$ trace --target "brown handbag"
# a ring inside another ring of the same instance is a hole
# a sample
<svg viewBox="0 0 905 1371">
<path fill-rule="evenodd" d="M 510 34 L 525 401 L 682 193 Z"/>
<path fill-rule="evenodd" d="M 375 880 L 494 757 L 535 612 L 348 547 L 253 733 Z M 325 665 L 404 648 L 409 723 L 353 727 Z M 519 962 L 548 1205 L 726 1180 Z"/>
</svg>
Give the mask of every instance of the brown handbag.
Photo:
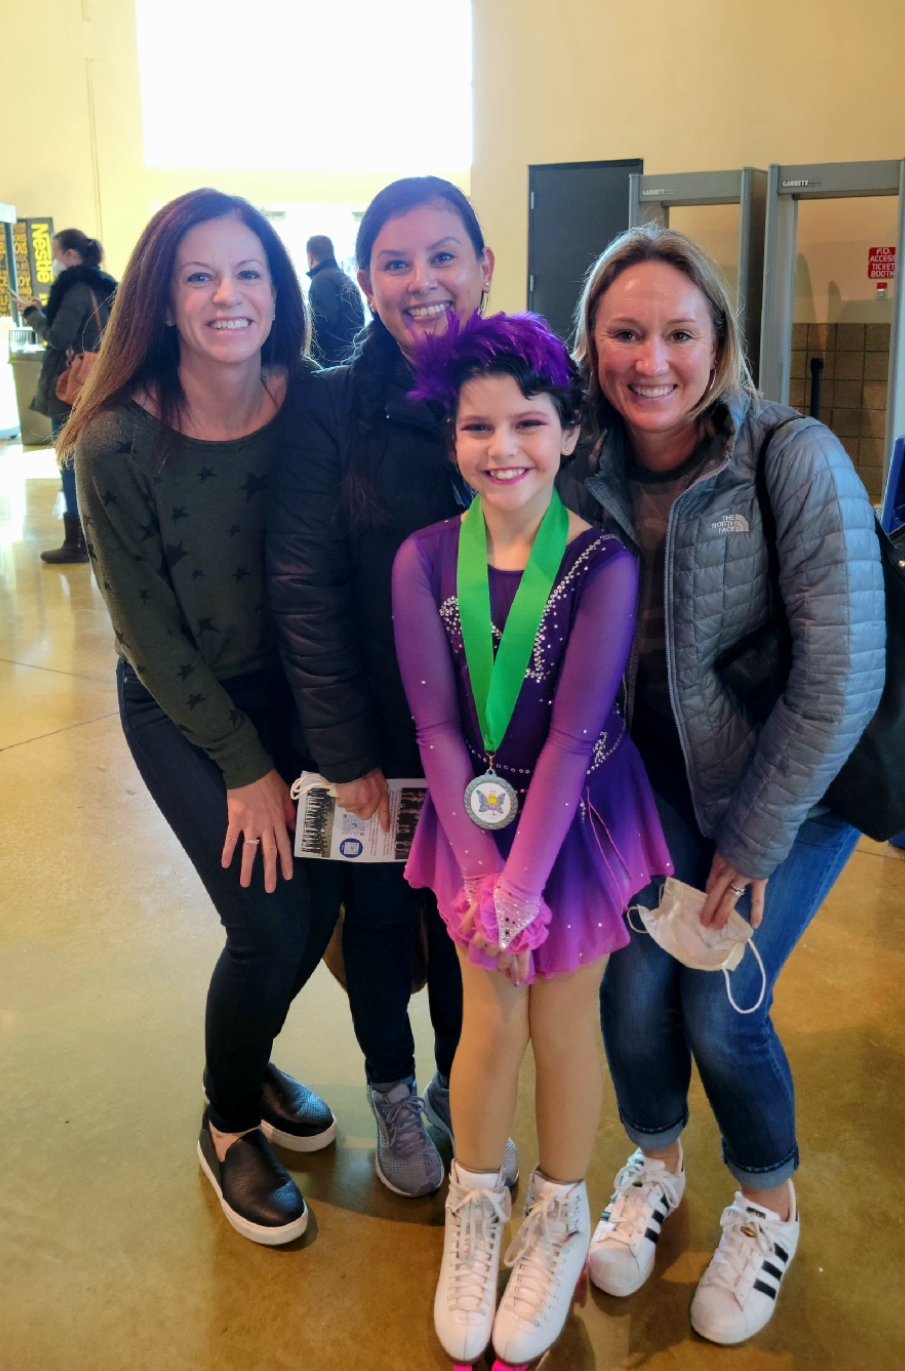
<svg viewBox="0 0 905 1371">
<path fill-rule="evenodd" d="M 69 406 L 74 406 L 98 359 L 98 352 L 86 351 L 76 353 L 70 347 L 67 351 L 67 365 L 55 382 L 55 394 L 59 400 Z M 100 321 L 98 304 L 93 291 L 90 291 L 93 304 L 93 315 L 97 328 L 99 338 L 103 327 Z"/>
<path fill-rule="evenodd" d="M 322 958 L 323 962 L 339 984 L 346 990 L 347 986 L 342 942 L 345 913 L 341 908 L 336 927 Z M 427 962 L 428 954 L 425 916 L 423 912 L 415 936 L 415 957 L 412 987 L 413 994 L 424 988 L 427 980 Z"/>
</svg>

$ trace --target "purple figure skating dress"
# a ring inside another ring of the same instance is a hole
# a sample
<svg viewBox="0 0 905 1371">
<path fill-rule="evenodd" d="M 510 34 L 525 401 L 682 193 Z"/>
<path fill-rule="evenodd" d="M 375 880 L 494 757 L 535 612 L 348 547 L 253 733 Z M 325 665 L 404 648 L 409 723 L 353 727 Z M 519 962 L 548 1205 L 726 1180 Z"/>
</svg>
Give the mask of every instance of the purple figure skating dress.
<svg viewBox="0 0 905 1371">
<path fill-rule="evenodd" d="M 616 538 L 591 528 L 568 544 L 536 638 L 530 662 L 509 727 L 494 760 L 494 770 L 517 790 L 519 817 L 509 827 L 493 832 L 477 827 L 467 816 L 462 798 L 469 782 L 488 767 L 467 670 L 455 589 L 460 521 L 454 518 L 413 534 L 400 549 L 394 571 L 394 611 L 399 664 L 415 723 L 429 789 L 404 874 L 413 886 L 433 889 L 450 934 L 478 965 L 496 966 L 461 933 L 464 881 L 505 873 L 506 885 L 527 900 L 542 898 L 551 911 L 548 937 L 532 954 L 532 974 L 552 977 L 576 970 L 628 943 L 623 914 L 632 897 L 655 876 L 673 871 L 644 766 L 627 732 L 617 699 L 633 636 L 637 591 L 636 561 Z M 523 573 L 489 568 L 492 619 L 495 637 L 502 632 Z"/>
</svg>

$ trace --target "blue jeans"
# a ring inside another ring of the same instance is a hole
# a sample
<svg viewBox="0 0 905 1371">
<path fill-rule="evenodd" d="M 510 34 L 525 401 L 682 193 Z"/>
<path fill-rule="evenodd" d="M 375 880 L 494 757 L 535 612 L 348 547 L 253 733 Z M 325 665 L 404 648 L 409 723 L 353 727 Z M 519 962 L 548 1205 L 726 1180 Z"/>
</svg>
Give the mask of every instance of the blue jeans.
<svg viewBox="0 0 905 1371">
<path fill-rule="evenodd" d="M 225 930 L 225 946 L 215 966 L 208 991 L 205 1030 L 207 1088 L 212 1123 L 225 1132 L 239 1132 L 259 1124 L 261 1086 L 271 1050 L 293 1000 L 317 966 L 336 923 L 341 893 L 338 863 L 296 860 L 292 881 L 279 877 L 276 892 L 265 892 L 260 859 L 255 862 L 252 885 L 244 890 L 239 883 L 238 858 L 227 871 L 219 863 L 227 826 L 227 799 L 222 773 L 204 752 L 190 744 L 122 659 L 116 669 L 120 712 L 126 740 L 143 780 L 202 881 Z M 292 704 L 285 682 L 277 671 L 252 673 L 222 683 L 237 707 L 251 719 L 285 780 L 299 774 L 300 764 L 288 744 Z M 161 904 L 166 907 L 166 888 L 161 889 Z"/>
<path fill-rule="evenodd" d="M 62 491 L 63 490 L 66 514 L 78 516 L 79 512 L 74 466 L 67 464 L 61 468 Z"/>
<path fill-rule="evenodd" d="M 75 516 L 79 514 L 74 466 L 66 463 L 61 469 L 62 487 L 66 513 Z M 69 414 L 51 419 L 51 435 L 54 442 L 68 421 Z"/>
<path fill-rule="evenodd" d="M 842 821 L 828 814 L 805 821 L 789 854 L 767 883 L 763 924 L 754 936 L 767 976 L 766 994 L 759 1011 L 741 1016 L 730 1006 L 723 974 L 690 970 L 661 950 L 649 935 L 632 932 L 630 945 L 611 956 L 600 993 L 604 1041 L 624 1127 L 635 1145 L 648 1149 L 666 1148 L 680 1136 L 687 1122 L 692 1056 L 695 1062 L 722 1135 L 723 1160 L 742 1187 L 766 1189 L 780 1185 L 794 1173 L 799 1163 L 793 1083 L 789 1063 L 770 1016 L 774 989 L 783 967 L 847 862 L 860 835 Z M 681 797 L 657 795 L 658 808 L 679 880 L 703 889 L 711 866 L 715 845 L 702 836 Z M 756 1002 L 761 988 L 761 971 L 748 951 L 731 977 L 735 1001 L 743 1009 Z M 660 881 L 643 891 L 639 900 L 650 908 L 657 904 Z M 748 916 L 751 904 L 747 895 L 739 902 L 739 912 Z"/>
</svg>

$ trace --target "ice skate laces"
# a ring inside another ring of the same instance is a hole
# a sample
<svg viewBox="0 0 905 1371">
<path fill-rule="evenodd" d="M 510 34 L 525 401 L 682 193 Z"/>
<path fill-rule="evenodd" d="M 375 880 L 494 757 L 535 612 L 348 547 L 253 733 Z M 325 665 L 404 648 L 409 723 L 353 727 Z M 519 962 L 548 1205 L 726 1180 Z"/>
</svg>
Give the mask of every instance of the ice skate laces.
<svg viewBox="0 0 905 1371">
<path fill-rule="evenodd" d="M 511 1204 L 508 1190 L 482 1189 L 465 1190 L 457 1187 L 461 1194 L 454 1200 L 451 1192 L 447 1210 L 455 1225 L 454 1273 L 447 1294 L 449 1306 L 471 1312 L 479 1310 L 485 1301 L 489 1282 L 495 1263 L 499 1231 L 511 1216 Z"/>
<path fill-rule="evenodd" d="M 646 1232 L 650 1224 L 651 1212 L 656 1206 L 661 1193 L 672 1211 L 679 1204 L 678 1179 L 664 1165 L 657 1176 L 652 1176 L 642 1155 L 634 1154 L 616 1176 L 613 1195 L 600 1220 L 608 1226 L 606 1237 L 632 1247 L 636 1234 Z"/>
<path fill-rule="evenodd" d="M 504 1264 L 514 1269 L 506 1296 L 514 1301 L 520 1316 L 537 1320 L 545 1311 L 549 1302 L 551 1288 L 559 1285 L 561 1262 L 570 1240 L 579 1229 L 578 1195 L 565 1199 L 552 1197 L 533 1206 L 504 1256 Z"/>
<path fill-rule="evenodd" d="M 721 1218 L 722 1236 L 707 1273 L 708 1284 L 719 1285 L 735 1295 L 746 1280 L 754 1279 L 761 1266 L 762 1259 L 770 1256 L 774 1250 L 768 1222 L 756 1211 L 734 1203 L 725 1209 Z"/>
</svg>

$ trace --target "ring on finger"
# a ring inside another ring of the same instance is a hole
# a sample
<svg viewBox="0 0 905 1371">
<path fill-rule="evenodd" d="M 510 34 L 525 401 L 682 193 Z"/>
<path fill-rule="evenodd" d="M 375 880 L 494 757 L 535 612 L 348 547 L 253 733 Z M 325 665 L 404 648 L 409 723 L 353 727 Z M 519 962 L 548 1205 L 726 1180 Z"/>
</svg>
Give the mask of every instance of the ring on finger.
<svg viewBox="0 0 905 1371">
<path fill-rule="evenodd" d="M 728 889 L 737 897 L 741 897 L 745 892 L 745 887 L 729 882 Z"/>
<path fill-rule="evenodd" d="M 247 838 L 243 841 L 243 846 L 248 847 L 255 847 L 260 845 L 260 838 L 247 839 Z"/>
</svg>

